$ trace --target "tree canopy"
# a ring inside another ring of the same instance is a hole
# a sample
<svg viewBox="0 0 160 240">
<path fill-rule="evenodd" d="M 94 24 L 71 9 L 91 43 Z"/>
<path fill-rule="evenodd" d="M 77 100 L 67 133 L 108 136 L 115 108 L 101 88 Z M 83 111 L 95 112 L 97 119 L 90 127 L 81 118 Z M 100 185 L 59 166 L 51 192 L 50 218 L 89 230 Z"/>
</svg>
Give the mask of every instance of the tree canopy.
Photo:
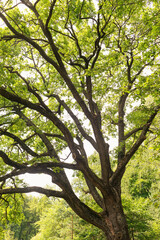
<svg viewBox="0 0 160 240">
<path fill-rule="evenodd" d="M 75 213 L 85 220 L 103 230 L 108 239 L 130 239 L 121 202 L 121 181 L 127 165 L 146 139 L 158 138 L 160 129 L 155 126 L 160 108 L 159 53 L 159 31 L 160 27 L 159 14 L 159 1 L 103 0 L 96 1 L 74 0 L 43 0 L 31 1 L 27 0 L 13 1 L 0 1 L 0 18 L 4 24 L 1 28 L 0 37 L 0 126 L 1 147 L 0 152 L 1 174 L 0 178 L 1 184 L 0 194 L 25 193 L 35 191 L 50 196 L 62 198 L 68 203 Z M 88 190 L 98 207 L 97 211 L 82 201 L 76 194 L 66 174 L 65 169 L 77 170 L 83 177 L 87 185 Z M 56 190 L 25 185 L 19 182 L 18 177 L 24 173 L 43 174 L 51 175 L 53 184 L 57 185 Z M 100 175 L 92 167 L 88 159 L 85 142 L 89 143 L 98 155 Z M 62 158 L 62 153 L 66 148 L 73 160 Z M 113 137 L 117 143 L 113 154 L 109 141 Z"/>
</svg>

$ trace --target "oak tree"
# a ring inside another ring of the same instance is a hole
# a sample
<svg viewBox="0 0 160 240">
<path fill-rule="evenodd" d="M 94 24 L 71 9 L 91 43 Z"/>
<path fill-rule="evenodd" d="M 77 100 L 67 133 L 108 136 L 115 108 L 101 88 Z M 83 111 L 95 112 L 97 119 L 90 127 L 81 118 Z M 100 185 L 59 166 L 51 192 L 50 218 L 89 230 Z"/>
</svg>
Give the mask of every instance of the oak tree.
<svg viewBox="0 0 160 240">
<path fill-rule="evenodd" d="M 108 240 L 115 239 L 128 240 L 130 238 L 121 200 L 121 181 L 128 163 L 149 135 L 158 134 L 158 130 L 154 128 L 154 121 L 160 109 L 159 83 L 159 47 L 160 39 L 158 35 L 159 29 L 159 11 L 158 0 L 149 1 L 127 0 L 102 0 L 96 1 L 76 0 L 19 0 L 15 1 L 3 0 L 0 4 L 0 17 L 1 21 L 0 44 L 0 129 L 1 142 L 0 151 L 1 174 L 0 178 L 1 184 L 0 193 L 3 197 L 9 194 L 19 193 L 38 192 L 47 196 L 62 198 L 66 201 L 76 214 L 86 221 L 96 226 L 104 232 Z M 88 187 L 88 192 L 98 206 L 96 210 L 82 201 L 74 190 L 71 183 L 66 174 L 66 169 L 76 170 L 81 173 Z M 45 188 L 17 184 L 18 176 L 26 173 L 35 174 L 43 173 L 51 176 L 52 183 L 58 186 L 56 190 Z M 97 152 L 99 160 L 100 175 L 89 165 L 86 144 L 87 142 Z M 113 136 L 117 142 L 114 157 L 114 165 L 112 164 L 110 140 Z M 65 149 L 69 150 L 72 161 L 68 158 L 62 158 L 62 153 Z M 152 100 L 149 104 L 145 104 L 149 96 Z"/>
</svg>

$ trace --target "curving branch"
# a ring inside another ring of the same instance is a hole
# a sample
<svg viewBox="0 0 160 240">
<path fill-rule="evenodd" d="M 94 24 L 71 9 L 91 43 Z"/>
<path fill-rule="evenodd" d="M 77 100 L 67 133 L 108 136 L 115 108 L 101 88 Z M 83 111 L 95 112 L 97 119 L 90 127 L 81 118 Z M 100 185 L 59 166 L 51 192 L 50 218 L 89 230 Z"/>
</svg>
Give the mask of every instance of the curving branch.
<svg viewBox="0 0 160 240">
<path fill-rule="evenodd" d="M 49 154 L 50 154 L 50 156 L 55 158 L 55 159 L 59 160 L 59 158 L 53 146 L 49 140 L 46 136 L 32 121 L 27 117 L 17 108 L 15 108 L 16 113 L 25 121 L 27 125 L 33 127 L 35 132 L 41 139 L 45 145 L 47 149 Z"/>
<path fill-rule="evenodd" d="M 133 78 L 132 82 L 136 82 L 135 81 L 137 78 L 148 65 L 149 67 L 151 63 L 155 60 L 156 56 L 153 56 L 155 57 L 151 57 L 153 58 L 148 62 L 143 65 L 135 75 Z"/>
<path fill-rule="evenodd" d="M 9 173 L 6 174 L 2 176 L 0 176 L 0 182 L 5 181 L 8 179 L 10 179 L 16 176 L 22 175 L 26 173 L 35 174 L 43 173 L 44 174 L 49 174 L 52 178 L 54 174 L 55 176 L 56 174 L 56 172 L 54 172 L 54 168 L 61 168 L 61 174 L 63 174 L 63 171 L 62 171 L 64 168 L 69 169 L 76 170 L 80 170 L 80 169 L 77 164 L 72 164 L 61 162 L 45 162 L 43 163 L 38 163 L 31 165 L 33 166 L 28 166 L 25 164 L 23 164 L 20 168 L 19 166 L 15 169 Z M 10 165 L 11 167 L 11 163 L 13 165 L 14 163 L 14 168 L 16 165 L 17 164 L 13 161 L 3 152 L 3 159 L 5 154 L 5 158 L 7 161 L 5 160 L 5 164 L 7 162 L 9 166 Z M 2 158 L 2 153 L 1 156 Z"/>
<path fill-rule="evenodd" d="M 125 134 L 124 139 L 125 140 L 132 136 L 134 134 L 141 130 L 143 130 L 143 125 L 142 127 L 136 128 L 129 132 L 130 133 Z"/>
<path fill-rule="evenodd" d="M 3 159 L 4 163 L 17 169 L 21 169 L 25 168 L 25 164 L 21 164 L 10 159 L 5 153 L 6 152 L 4 152 L 0 150 L 0 157 Z"/>
<path fill-rule="evenodd" d="M 11 138 L 22 147 L 23 151 L 24 150 L 29 154 L 34 157 L 38 156 L 39 155 L 35 152 L 25 144 L 24 140 L 21 140 L 20 138 L 13 134 L 5 130 L 0 129 L 0 135 L 3 135 L 7 136 Z"/>
<path fill-rule="evenodd" d="M 64 138 L 65 137 L 59 134 L 49 133 L 44 132 L 45 135 L 49 137 L 58 138 L 66 142 L 66 139 Z"/>
<path fill-rule="evenodd" d="M 46 195 L 48 197 L 54 197 L 63 198 L 65 197 L 65 193 L 64 195 L 63 191 L 57 191 L 43 188 L 35 186 L 31 187 L 17 188 L 12 188 L 0 189 L 0 194 L 7 194 L 22 193 L 28 193 L 35 192 Z"/>
<path fill-rule="evenodd" d="M 87 185 L 89 189 L 89 193 L 90 193 L 97 204 L 103 209 L 104 205 L 103 199 L 98 192 L 96 188 L 92 182 L 93 181 L 91 181 L 87 178 L 85 178 Z"/>
</svg>

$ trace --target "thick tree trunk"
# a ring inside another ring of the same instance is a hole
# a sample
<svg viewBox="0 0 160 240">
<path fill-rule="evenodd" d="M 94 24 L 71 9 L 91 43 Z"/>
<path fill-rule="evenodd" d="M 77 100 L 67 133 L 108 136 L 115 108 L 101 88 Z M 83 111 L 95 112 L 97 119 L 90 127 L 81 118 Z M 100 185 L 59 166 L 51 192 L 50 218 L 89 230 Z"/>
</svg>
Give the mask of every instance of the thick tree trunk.
<svg viewBox="0 0 160 240">
<path fill-rule="evenodd" d="M 104 220 L 106 224 L 107 225 L 105 230 L 103 230 L 106 236 L 106 239 L 109 240 L 130 240 L 129 234 L 128 231 L 128 227 L 125 218 L 124 214 L 120 213 L 114 213 L 113 215 L 109 216 L 104 216 Z"/>
<path fill-rule="evenodd" d="M 122 205 L 121 200 L 117 202 L 113 196 L 109 196 L 107 199 L 106 204 L 106 211 L 105 211 L 103 216 L 104 222 L 104 227 L 102 230 L 104 231 L 107 240 L 130 240 L 130 238 L 128 230 L 128 226 L 126 220 L 126 218 L 124 214 Z"/>
</svg>

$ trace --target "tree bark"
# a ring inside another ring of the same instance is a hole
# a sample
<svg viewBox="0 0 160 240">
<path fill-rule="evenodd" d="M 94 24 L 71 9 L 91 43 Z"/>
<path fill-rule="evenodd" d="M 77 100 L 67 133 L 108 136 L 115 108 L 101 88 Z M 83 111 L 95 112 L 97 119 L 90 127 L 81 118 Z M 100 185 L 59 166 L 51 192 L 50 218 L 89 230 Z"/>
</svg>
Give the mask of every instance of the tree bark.
<svg viewBox="0 0 160 240">
<path fill-rule="evenodd" d="M 109 240 L 130 240 L 129 232 L 128 231 L 128 227 L 126 219 L 126 217 L 124 214 L 122 204 L 120 199 L 120 201 L 116 201 L 115 196 L 114 198 L 111 194 L 109 197 L 108 195 L 108 200 L 106 203 L 106 212 L 105 210 L 103 214 L 104 224 L 104 228 L 102 229 L 106 236 L 106 239 Z"/>
<path fill-rule="evenodd" d="M 122 211 L 116 211 L 111 214 L 113 215 L 107 216 L 107 213 L 104 217 L 105 224 L 107 224 L 106 228 L 107 229 L 103 230 L 106 236 L 106 239 L 109 240 L 130 240 L 129 234 L 128 232 L 128 228 L 125 217 Z"/>
</svg>

